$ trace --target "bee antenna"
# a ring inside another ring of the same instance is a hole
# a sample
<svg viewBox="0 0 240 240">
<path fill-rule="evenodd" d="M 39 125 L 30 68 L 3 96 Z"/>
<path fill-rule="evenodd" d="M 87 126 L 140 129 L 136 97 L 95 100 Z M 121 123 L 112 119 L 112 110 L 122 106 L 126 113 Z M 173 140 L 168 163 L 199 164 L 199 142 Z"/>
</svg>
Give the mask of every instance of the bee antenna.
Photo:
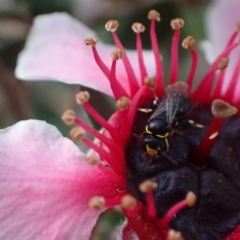
<svg viewBox="0 0 240 240">
<path fill-rule="evenodd" d="M 143 138 L 135 133 L 132 133 L 132 135 L 140 141 L 143 142 Z"/>
<path fill-rule="evenodd" d="M 178 162 L 171 157 L 165 152 L 161 152 L 161 154 L 165 157 L 175 165 L 177 166 L 178 164 L 179 166 Z"/>
</svg>

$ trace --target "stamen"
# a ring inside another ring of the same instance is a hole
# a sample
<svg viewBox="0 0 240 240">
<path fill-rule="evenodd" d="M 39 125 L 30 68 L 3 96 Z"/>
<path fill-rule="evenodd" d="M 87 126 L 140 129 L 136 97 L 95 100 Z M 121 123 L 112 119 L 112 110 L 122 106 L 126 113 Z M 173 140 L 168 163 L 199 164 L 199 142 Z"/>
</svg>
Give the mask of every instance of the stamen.
<svg viewBox="0 0 240 240">
<path fill-rule="evenodd" d="M 136 33 L 144 32 L 145 30 L 145 28 L 143 24 L 138 22 L 137 22 L 133 24 L 132 27 L 133 31 Z"/>
<path fill-rule="evenodd" d="M 219 62 L 218 67 L 220 71 L 222 71 L 227 68 L 227 67 L 229 63 L 229 58 L 224 58 Z"/>
<path fill-rule="evenodd" d="M 103 208 L 105 204 L 105 202 L 106 202 L 104 197 L 97 196 L 93 196 L 95 197 L 92 197 L 89 201 L 88 205 L 90 209 L 97 210 L 99 210 Z"/>
<path fill-rule="evenodd" d="M 155 21 L 160 21 L 160 15 L 157 11 L 153 10 L 150 10 L 148 14 L 148 18 L 151 20 L 150 33 L 152 49 L 154 54 L 156 65 L 156 81 L 157 85 L 156 94 L 160 96 L 163 94 L 164 90 L 164 84 L 163 71 L 162 62 L 160 54 L 159 49 L 157 38 L 155 30 Z"/>
<path fill-rule="evenodd" d="M 144 84 L 150 88 L 155 89 L 156 87 L 156 82 L 154 78 L 146 77 L 145 76 L 144 83 Z"/>
<path fill-rule="evenodd" d="M 132 210 L 136 207 L 137 201 L 134 197 L 128 194 L 124 196 L 123 196 L 121 200 L 121 207 L 126 209 L 128 210 Z"/>
<path fill-rule="evenodd" d="M 196 50 L 195 49 L 194 50 L 196 41 L 193 37 L 189 36 L 183 40 L 182 44 L 183 48 L 190 50 L 191 55 L 192 59 L 192 62 L 189 74 L 186 83 L 187 81 L 187 83 L 189 87 L 190 92 L 191 91 L 195 75 L 197 69 L 198 61 L 198 55 Z"/>
<path fill-rule="evenodd" d="M 159 22 L 161 20 L 160 15 L 160 13 L 155 10 L 150 10 L 148 14 L 148 19 L 153 20 L 155 20 Z"/>
<path fill-rule="evenodd" d="M 221 59 L 225 58 L 229 55 L 232 50 L 238 46 L 239 46 L 240 40 L 238 40 L 238 42 L 231 45 L 226 48 L 217 58 L 211 66 L 203 78 L 201 82 L 198 86 L 196 90 L 193 95 L 194 100 L 208 101 L 209 99 L 206 98 L 206 96 L 211 95 L 209 94 L 212 86 L 212 81 L 214 78 L 214 73 L 218 68 L 217 64 L 218 65 Z M 198 97 L 199 96 L 201 97 Z M 212 96 L 211 97 L 212 99 Z"/>
<path fill-rule="evenodd" d="M 80 127 L 76 127 L 72 128 L 69 134 L 69 138 L 73 140 L 83 140 L 81 139 L 85 136 L 85 132 L 86 133 L 84 129 Z"/>
<path fill-rule="evenodd" d="M 224 70 L 224 68 L 226 65 L 226 58 L 224 58 L 220 60 L 216 66 L 216 64 L 210 68 L 210 69 L 201 81 L 197 88 L 193 94 L 193 99 L 197 101 L 201 100 L 202 103 L 205 103 L 210 100 L 205 96 L 209 96 L 212 88 L 212 83 L 214 79 L 215 72 L 218 70 Z"/>
<path fill-rule="evenodd" d="M 146 198 L 148 214 L 150 217 L 155 218 L 156 216 L 156 209 L 154 200 L 153 191 L 153 190 L 157 188 L 157 183 L 149 180 L 147 180 L 140 184 L 139 189 L 142 192 L 146 194 Z"/>
<path fill-rule="evenodd" d="M 118 110 L 121 111 L 128 109 L 131 103 L 131 99 L 130 99 L 126 97 L 122 97 L 118 99 L 116 103 L 116 105 Z"/>
<path fill-rule="evenodd" d="M 103 143 L 111 150 L 115 157 L 120 157 L 118 158 L 124 159 L 123 156 L 124 155 L 122 150 L 118 144 L 111 140 L 111 139 L 100 133 L 96 130 L 91 127 L 84 122 L 79 119 L 75 118 L 74 123 L 75 121 L 75 124 L 83 128 L 88 132 L 93 135 L 93 136 L 97 138 Z"/>
<path fill-rule="evenodd" d="M 85 138 L 84 140 L 83 138 L 83 142 L 92 149 L 97 152 L 102 159 L 104 159 L 109 166 L 110 167 L 111 167 L 113 171 L 119 175 L 123 175 L 125 170 L 125 166 L 123 163 L 123 158 L 122 160 L 120 156 L 116 156 L 119 158 L 114 158 L 116 157 L 114 153 L 112 151 L 111 154 L 102 148 L 91 141 Z"/>
<path fill-rule="evenodd" d="M 123 55 L 124 55 L 124 51 L 120 49 L 117 49 L 111 53 L 111 56 L 113 60 L 112 63 L 110 75 L 109 77 L 112 90 L 116 100 L 123 96 L 129 96 L 128 94 L 117 79 L 116 76 L 116 66 L 117 60 L 122 59 Z"/>
<path fill-rule="evenodd" d="M 212 99 L 215 99 L 221 97 L 221 93 L 223 84 L 224 77 L 225 75 L 225 71 L 224 71 L 227 67 L 229 63 L 229 58 L 223 58 L 219 64 L 218 63 L 218 67 L 220 71 L 219 76 L 218 76 L 215 88 L 212 94 Z"/>
<path fill-rule="evenodd" d="M 155 220 L 149 218 L 144 211 L 139 212 L 134 215 L 130 211 L 123 209 L 124 214 L 127 218 L 132 228 L 140 238 L 142 240 L 156 239 L 160 240 L 161 239 L 165 239 L 165 234 L 156 226 L 155 221 Z M 137 222 L 136 220 L 137 218 Z"/>
<path fill-rule="evenodd" d="M 166 229 L 168 228 L 171 221 L 176 214 L 182 209 L 187 206 L 189 207 L 193 207 L 195 204 L 197 200 L 197 196 L 192 192 L 188 192 L 185 199 L 177 203 L 172 207 L 170 208 L 163 218 L 158 221 L 158 226 L 162 229 Z"/>
<path fill-rule="evenodd" d="M 62 119 L 63 122 L 67 125 L 72 125 L 74 122 L 76 116 L 74 111 L 72 110 L 66 110 L 62 115 L 61 119 Z"/>
<path fill-rule="evenodd" d="M 240 67 L 239 69 L 240 63 L 240 57 L 237 62 L 232 76 L 226 92 L 224 95 L 224 99 L 230 102 L 232 102 L 234 97 L 238 98 L 236 100 L 236 102 L 239 102 L 240 98 L 239 100 L 238 93 L 236 97 L 236 94 L 235 95 L 236 91 L 236 79 L 238 79 L 240 74 Z"/>
<path fill-rule="evenodd" d="M 111 53 L 111 56 L 113 60 L 117 60 L 122 59 L 123 55 L 124 55 L 124 51 L 120 49 L 117 49 Z"/>
<path fill-rule="evenodd" d="M 131 131 L 133 123 L 135 116 L 136 111 L 141 104 L 141 99 L 142 101 L 144 94 L 145 96 L 152 95 L 152 91 L 149 87 L 145 86 L 144 86 L 142 87 L 141 87 L 132 100 L 131 104 L 129 108 L 127 117 L 128 125 L 126 126 L 129 126 L 125 128 L 123 134 L 126 137 L 128 137 L 130 131 Z"/>
<path fill-rule="evenodd" d="M 75 97 L 77 104 L 82 105 L 80 104 L 84 104 L 84 103 L 89 101 L 90 97 L 90 95 L 88 91 L 81 91 L 77 93 Z"/>
<path fill-rule="evenodd" d="M 90 165 L 95 166 L 99 164 L 100 162 L 100 157 L 98 155 L 94 154 L 92 154 L 92 155 L 87 157 L 87 163 Z"/>
<path fill-rule="evenodd" d="M 92 46 L 93 55 L 96 62 L 98 66 L 107 78 L 109 77 L 110 71 L 103 61 L 101 59 L 96 49 L 96 47 L 95 47 L 98 42 L 98 39 L 95 37 L 91 37 L 93 38 L 89 38 L 85 40 L 85 44 L 88 46 Z"/>
<path fill-rule="evenodd" d="M 119 26 L 119 22 L 116 20 L 109 20 L 105 25 L 106 30 L 108 31 L 115 32 Z"/>
<path fill-rule="evenodd" d="M 143 53 L 141 37 L 140 33 L 145 31 L 145 28 L 143 24 L 137 22 L 132 25 L 133 32 L 134 31 L 136 34 L 136 42 L 138 57 L 139 64 L 139 68 L 141 73 L 142 85 L 144 84 L 144 79 L 147 75 L 147 72 L 146 67 L 144 63 L 143 57 Z"/>
<path fill-rule="evenodd" d="M 237 113 L 237 108 L 222 100 L 217 99 L 213 101 L 211 111 L 212 109 L 213 118 L 204 136 L 200 142 L 195 152 L 194 161 L 193 161 L 195 165 L 199 166 L 203 166 L 206 164 L 207 158 L 213 147 L 217 139 L 217 137 L 220 131 L 225 120 L 225 118 L 227 118 Z"/>
<path fill-rule="evenodd" d="M 91 37 L 93 38 L 89 38 L 85 40 L 85 44 L 88 46 L 92 46 L 93 47 L 94 45 L 94 48 L 97 44 L 99 40 L 97 37 Z"/>
<path fill-rule="evenodd" d="M 137 79 L 134 73 L 134 71 L 131 65 L 126 53 L 125 53 L 122 59 L 124 64 L 125 69 L 128 76 L 129 84 L 129 88 L 131 92 L 130 96 L 134 96 L 134 95 L 137 91 L 139 88 Z M 116 45 L 119 49 L 124 49 L 124 48 L 118 37 L 116 33 L 117 27 L 118 29 L 119 24 L 117 20 L 109 20 L 106 24 L 105 26 L 106 30 L 111 32 L 112 34 L 112 36 Z"/>
<path fill-rule="evenodd" d="M 168 232 L 167 240 L 183 240 L 183 238 L 180 232 L 176 231 L 172 229 L 171 228 Z"/>
<path fill-rule="evenodd" d="M 170 24 L 173 30 L 175 30 L 172 40 L 171 55 L 171 67 L 169 84 L 171 84 L 175 83 L 178 79 L 178 64 L 179 66 L 178 59 L 178 46 L 180 34 L 180 28 L 182 28 L 184 24 L 184 20 L 179 18 L 175 18 L 177 19 L 172 20 Z"/>
<path fill-rule="evenodd" d="M 76 102 L 81 105 L 82 104 L 83 104 L 88 113 L 105 129 L 109 132 L 111 136 L 114 140 L 116 142 L 120 145 L 122 144 L 122 140 L 121 137 L 116 129 L 103 118 L 90 104 L 88 101 L 90 97 L 90 96 L 89 92 L 85 91 L 81 91 L 77 93 L 75 99 L 76 97 Z"/>
</svg>

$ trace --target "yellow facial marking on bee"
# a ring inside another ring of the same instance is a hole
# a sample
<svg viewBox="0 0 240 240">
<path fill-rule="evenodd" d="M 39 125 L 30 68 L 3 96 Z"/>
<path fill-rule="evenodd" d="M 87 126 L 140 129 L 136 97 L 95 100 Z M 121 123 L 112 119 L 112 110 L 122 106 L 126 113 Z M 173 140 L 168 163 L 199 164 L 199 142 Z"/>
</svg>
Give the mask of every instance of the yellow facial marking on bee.
<svg viewBox="0 0 240 240">
<path fill-rule="evenodd" d="M 156 156 L 158 153 L 158 151 L 154 149 L 151 149 L 147 144 L 146 146 L 146 151 L 148 155 L 152 156 Z"/>
</svg>

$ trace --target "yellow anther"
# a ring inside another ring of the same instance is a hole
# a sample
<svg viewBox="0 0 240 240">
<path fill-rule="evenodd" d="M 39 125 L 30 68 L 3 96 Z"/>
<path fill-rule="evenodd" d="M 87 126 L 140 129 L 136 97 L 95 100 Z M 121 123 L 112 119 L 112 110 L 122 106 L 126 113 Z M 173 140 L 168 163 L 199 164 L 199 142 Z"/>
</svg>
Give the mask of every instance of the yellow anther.
<svg viewBox="0 0 240 240">
<path fill-rule="evenodd" d="M 139 190 L 144 193 L 152 191 L 157 188 L 157 183 L 150 180 L 147 180 L 143 182 L 139 185 Z"/>
<path fill-rule="evenodd" d="M 171 20 L 171 23 L 170 24 L 173 30 L 175 30 L 183 27 L 184 25 L 184 20 L 180 18 L 178 18 Z"/>
<path fill-rule="evenodd" d="M 74 122 L 76 116 L 74 111 L 72 110 L 66 110 L 62 115 L 61 119 L 62 119 L 63 122 L 67 125 L 72 125 Z"/>
<path fill-rule="evenodd" d="M 116 20 L 109 20 L 105 25 L 106 30 L 108 31 L 115 32 L 117 29 L 119 25 L 119 22 Z"/>
<path fill-rule="evenodd" d="M 135 208 L 137 202 L 135 198 L 133 196 L 129 195 L 126 195 L 122 197 L 121 202 L 121 207 L 123 207 L 123 208 L 131 210 Z"/>
<path fill-rule="evenodd" d="M 90 97 L 90 95 L 88 91 L 81 91 L 77 93 L 75 97 L 77 104 L 81 105 L 82 104 L 88 101 L 89 101 Z"/>
<path fill-rule="evenodd" d="M 120 49 L 118 49 L 114 50 L 111 54 L 111 56 L 113 60 L 117 60 L 122 59 L 123 55 L 124 55 L 124 51 Z"/>
<path fill-rule="evenodd" d="M 183 48 L 190 50 L 194 49 L 195 47 L 196 41 L 193 37 L 189 36 L 185 38 L 182 43 Z"/>
<path fill-rule="evenodd" d="M 96 46 L 98 42 L 98 38 L 96 37 L 91 37 L 93 38 L 88 38 L 85 40 L 85 44 L 88 46 Z"/>
<path fill-rule="evenodd" d="M 95 196 L 91 198 L 88 204 L 91 209 L 95 210 L 99 210 L 103 208 L 105 204 L 105 199 L 103 197 L 97 196 Z"/>
<path fill-rule="evenodd" d="M 193 207 L 195 204 L 197 200 L 197 197 L 193 192 L 189 191 L 186 196 L 186 200 L 187 202 L 189 207 Z"/>
<path fill-rule="evenodd" d="M 83 128 L 79 127 L 76 127 L 72 128 L 69 134 L 69 138 L 73 140 L 81 140 L 85 135 L 85 130 Z"/>
<path fill-rule="evenodd" d="M 152 11 L 149 11 L 148 15 L 148 19 L 153 20 L 160 21 L 161 20 L 160 15 L 160 13 L 155 10 L 150 10 Z"/>
<path fill-rule="evenodd" d="M 219 63 L 218 66 L 219 70 L 222 71 L 227 68 L 227 67 L 229 63 L 229 58 L 222 58 Z"/>
<path fill-rule="evenodd" d="M 156 87 L 156 82 L 154 78 L 146 77 L 145 77 L 144 81 L 145 85 L 153 89 L 157 88 Z"/>
<path fill-rule="evenodd" d="M 211 109 L 212 113 L 215 117 L 222 118 L 226 118 L 231 116 L 237 113 L 238 111 L 236 107 L 232 106 L 228 103 L 222 100 L 218 99 L 217 99 L 213 101 Z"/>
<path fill-rule="evenodd" d="M 135 33 L 144 32 L 145 31 L 145 27 L 142 23 L 136 22 L 134 24 L 133 22 L 132 28 Z"/>
<path fill-rule="evenodd" d="M 117 109 L 120 111 L 126 110 L 130 105 L 131 103 L 131 99 L 130 99 L 126 97 L 122 97 L 118 99 L 116 103 Z"/>
</svg>

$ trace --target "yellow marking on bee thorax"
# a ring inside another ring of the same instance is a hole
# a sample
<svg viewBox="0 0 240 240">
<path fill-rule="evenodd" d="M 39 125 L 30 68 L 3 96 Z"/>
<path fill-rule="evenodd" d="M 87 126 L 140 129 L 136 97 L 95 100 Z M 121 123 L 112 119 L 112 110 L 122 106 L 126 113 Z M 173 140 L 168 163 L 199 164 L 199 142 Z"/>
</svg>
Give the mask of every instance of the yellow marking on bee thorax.
<svg viewBox="0 0 240 240">
<path fill-rule="evenodd" d="M 146 145 L 146 151 L 148 155 L 152 156 L 156 156 L 158 153 L 158 151 L 149 147 L 150 146 Z"/>
<path fill-rule="evenodd" d="M 169 132 L 168 132 L 164 135 L 155 135 L 160 138 L 165 138 L 169 137 Z"/>
<path fill-rule="evenodd" d="M 148 130 L 148 124 L 145 129 L 146 133 L 151 134 L 153 133 Z"/>
</svg>

